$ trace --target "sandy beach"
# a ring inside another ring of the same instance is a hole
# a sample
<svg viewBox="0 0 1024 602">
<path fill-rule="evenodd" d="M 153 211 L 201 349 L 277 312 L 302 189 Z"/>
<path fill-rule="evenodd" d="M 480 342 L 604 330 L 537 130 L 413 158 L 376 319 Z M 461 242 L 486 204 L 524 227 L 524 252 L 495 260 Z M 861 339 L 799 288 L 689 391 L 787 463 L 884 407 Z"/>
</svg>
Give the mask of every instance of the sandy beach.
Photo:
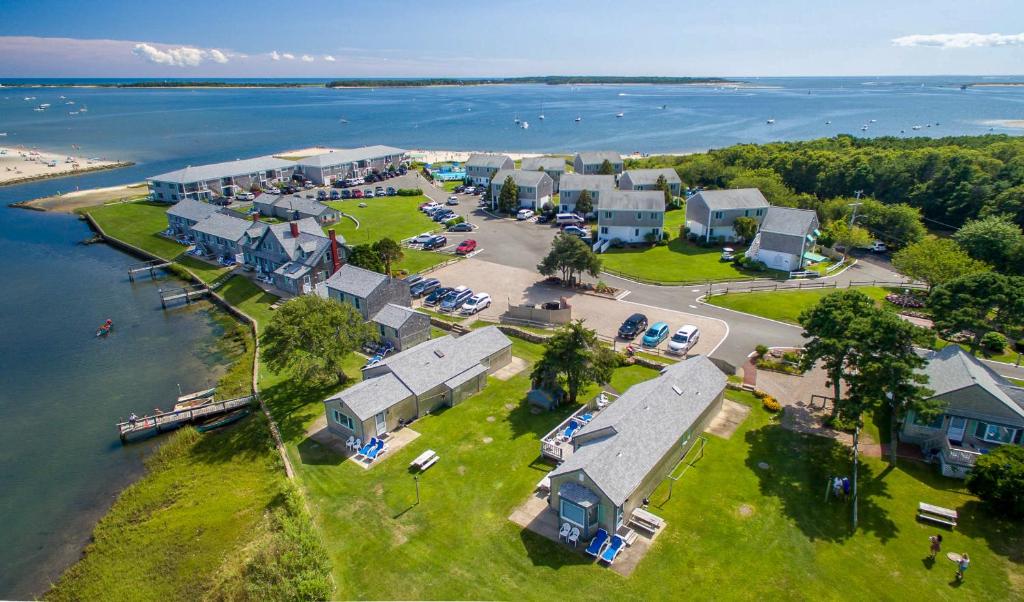
<svg viewBox="0 0 1024 602">
<path fill-rule="evenodd" d="M 998 120 L 991 120 L 983 121 L 981 124 L 994 127 L 1000 127 L 1018 129 L 1024 129 L 1024 119 L 1002 119 Z"/>
<path fill-rule="evenodd" d="M 139 182 L 131 184 L 73 191 L 15 203 L 10 206 L 46 211 L 69 213 L 81 208 L 139 199 L 149 194 L 147 182 Z"/>
<path fill-rule="evenodd" d="M 87 158 L 40 151 L 22 148 L 0 146 L 0 185 L 6 185 L 53 177 L 78 174 L 96 170 L 116 168 L 131 165 L 131 163 L 100 158 Z"/>
</svg>

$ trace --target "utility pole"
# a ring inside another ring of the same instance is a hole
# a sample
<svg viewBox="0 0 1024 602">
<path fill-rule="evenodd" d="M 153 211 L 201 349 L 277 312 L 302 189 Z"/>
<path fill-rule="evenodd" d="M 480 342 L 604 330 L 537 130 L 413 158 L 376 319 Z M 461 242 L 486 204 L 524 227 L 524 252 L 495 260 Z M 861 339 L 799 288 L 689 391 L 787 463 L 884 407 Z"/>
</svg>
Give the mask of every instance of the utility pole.
<svg viewBox="0 0 1024 602">
<path fill-rule="evenodd" d="M 857 209 L 863 204 L 859 201 L 864 190 L 856 190 L 855 193 L 855 197 L 858 202 L 849 204 L 847 205 L 853 207 L 853 211 L 851 216 L 850 223 L 851 229 L 854 224 L 855 220 L 857 216 Z"/>
<path fill-rule="evenodd" d="M 858 423 L 855 427 L 853 438 L 853 466 L 852 499 L 852 519 L 853 531 L 856 531 L 858 522 L 858 498 L 857 489 L 859 448 L 858 450 L 859 436 L 859 415 L 858 417 Z"/>
</svg>

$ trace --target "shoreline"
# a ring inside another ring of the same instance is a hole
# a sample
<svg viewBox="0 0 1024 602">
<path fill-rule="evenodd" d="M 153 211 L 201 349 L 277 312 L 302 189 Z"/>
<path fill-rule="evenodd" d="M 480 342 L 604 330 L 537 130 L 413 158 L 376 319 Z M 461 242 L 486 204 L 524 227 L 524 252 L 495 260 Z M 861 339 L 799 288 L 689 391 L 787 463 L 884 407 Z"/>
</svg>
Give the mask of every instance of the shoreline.
<svg viewBox="0 0 1024 602">
<path fill-rule="evenodd" d="M 136 182 L 122 185 L 79 190 L 10 203 L 7 207 L 45 212 L 74 214 L 77 210 L 117 202 L 136 200 L 140 197 L 148 194 L 147 182 Z"/>
<path fill-rule="evenodd" d="M 135 165 L 135 163 L 130 161 L 118 162 L 107 165 L 89 167 L 77 170 L 60 172 L 49 174 L 38 174 L 10 180 L 0 181 L 0 186 L 10 186 L 28 183 L 43 180 L 77 176 L 93 172 L 119 169 Z"/>
<path fill-rule="evenodd" d="M 131 161 L 112 160 L 99 157 L 86 157 L 66 154 L 62 152 L 46 151 L 22 145 L 0 145 L 0 186 L 7 186 L 60 177 L 75 176 L 91 172 L 122 168 L 134 165 Z"/>
</svg>

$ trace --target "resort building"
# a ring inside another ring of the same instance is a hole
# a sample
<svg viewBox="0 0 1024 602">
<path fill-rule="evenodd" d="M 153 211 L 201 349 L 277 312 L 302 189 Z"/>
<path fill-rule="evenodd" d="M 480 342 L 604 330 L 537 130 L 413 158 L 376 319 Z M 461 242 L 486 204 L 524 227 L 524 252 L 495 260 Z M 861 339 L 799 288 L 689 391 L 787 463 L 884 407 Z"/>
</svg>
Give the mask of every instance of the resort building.
<svg viewBox="0 0 1024 602">
<path fill-rule="evenodd" d="M 574 159 L 574 171 L 578 174 L 587 175 L 600 174 L 601 167 L 606 160 L 611 164 L 614 176 L 620 174 L 624 171 L 624 162 L 620 155 L 613 151 L 592 151 L 577 153 Z"/>
<path fill-rule="evenodd" d="M 276 182 L 289 180 L 298 168 L 295 162 L 271 156 L 264 156 L 249 159 L 197 166 L 192 166 L 148 178 L 150 196 L 153 201 L 176 203 L 182 200 L 189 199 L 209 202 L 221 198 L 231 197 L 238 193 L 264 189 Z"/>
<path fill-rule="evenodd" d="M 756 236 L 745 253 L 747 257 L 762 262 L 769 268 L 784 271 L 796 271 L 802 269 L 815 242 L 820 233 L 818 229 L 819 224 L 816 212 L 812 210 L 773 206 L 768 208 Z M 814 261 L 820 258 L 809 257 Z"/>
<path fill-rule="evenodd" d="M 576 202 L 583 190 L 587 190 L 590 195 L 593 207 L 596 209 L 599 205 L 602 192 L 615 190 L 616 186 L 615 177 L 611 175 L 585 175 L 573 173 L 562 175 L 560 188 L 559 207 L 560 212 L 566 213 L 575 211 Z"/>
<path fill-rule="evenodd" d="M 242 262 L 242 244 L 250 237 L 258 237 L 267 228 L 266 224 L 222 213 L 216 213 L 196 223 L 192 228 L 196 246 L 205 255 L 218 258 L 230 258 Z"/>
<path fill-rule="evenodd" d="M 686 226 L 691 234 L 708 242 L 718 240 L 725 242 L 732 242 L 738 239 L 734 227 L 735 219 L 739 217 L 751 217 L 760 225 L 769 207 L 769 203 L 757 188 L 746 188 L 744 189 L 712 190 L 700 191 L 688 198 L 686 204 Z"/>
<path fill-rule="evenodd" d="M 325 283 L 327 297 L 352 306 L 359 311 L 363 318 L 368 320 L 389 304 L 393 304 L 405 307 L 411 306 L 410 285 L 406 281 L 349 264 L 346 264 L 336 271 Z"/>
<path fill-rule="evenodd" d="M 665 203 L 663 193 L 656 191 L 633 191 L 609 190 L 601 196 L 600 207 L 597 211 L 598 217 L 598 240 L 618 240 L 624 243 L 639 243 L 660 240 L 663 232 L 665 212 Z"/>
<path fill-rule="evenodd" d="M 560 523 L 567 523 L 581 529 L 580 541 L 590 539 L 600 527 L 612 534 L 629 521 L 631 515 L 682 460 L 721 408 L 727 376 L 703 355 L 665 367 L 660 377 L 633 386 L 576 432 L 572 438 L 573 451 L 564 462 L 549 474 L 550 490 L 549 505 L 558 515 Z"/>
<path fill-rule="evenodd" d="M 339 149 L 334 151 L 300 159 L 297 163 L 299 169 L 306 178 L 319 185 L 329 185 L 340 179 L 352 177 L 362 177 L 371 173 L 387 170 L 391 166 L 397 167 L 408 161 L 407 150 L 381 145 L 374 145 L 351 149 Z"/>
<path fill-rule="evenodd" d="M 501 170 L 496 172 L 491 182 L 490 195 L 492 206 L 496 207 L 503 184 L 508 177 L 512 178 L 518 189 L 519 207 L 532 209 L 536 211 L 540 210 L 551 203 L 553 195 L 553 182 L 551 177 L 542 171 L 510 170 Z"/>
<path fill-rule="evenodd" d="M 430 317 L 409 307 L 389 303 L 373 315 L 372 321 L 376 326 L 382 342 L 390 345 L 395 351 L 401 351 L 413 347 L 430 339 L 431 326 Z"/>
<path fill-rule="evenodd" d="M 333 223 L 340 219 L 341 212 L 319 201 L 299 195 L 283 195 L 261 194 L 256 197 L 252 207 L 264 217 L 272 217 L 287 221 L 312 218 L 322 225 Z"/>
<path fill-rule="evenodd" d="M 661 190 L 658 185 L 658 179 L 664 177 L 672 195 L 679 196 L 683 184 L 676 171 L 670 168 L 662 168 L 660 169 L 634 169 L 623 172 L 619 179 L 619 188 L 623 190 Z"/>
<path fill-rule="evenodd" d="M 344 239 L 339 239 L 333 230 L 329 232 L 330 237 L 325 237 L 318 223 L 312 218 L 269 225 L 257 236 L 249 236 L 241 245 L 245 264 L 252 267 L 263 277 L 269 279 L 279 290 L 295 295 L 312 293 L 318 284 L 327 280 L 330 275 L 336 272 L 347 258 L 347 249 L 344 245 Z"/>
<path fill-rule="evenodd" d="M 489 185 L 496 172 L 500 170 L 512 170 L 515 166 L 514 161 L 506 155 L 498 154 L 472 153 L 469 157 L 465 164 L 466 172 L 466 177 L 475 185 Z"/>
<path fill-rule="evenodd" d="M 566 162 L 564 158 L 558 157 L 535 157 L 531 158 L 523 158 L 521 162 L 521 169 L 527 171 L 542 171 L 550 176 L 553 181 L 553 188 L 554 192 L 559 192 L 560 188 L 560 179 L 564 175 L 566 167 Z"/>
<path fill-rule="evenodd" d="M 177 236 L 193 236 L 192 227 L 198 222 L 218 213 L 220 209 L 216 206 L 208 203 L 187 199 L 179 202 L 168 208 L 166 212 L 170 234 Z"/>
<path fill-rule="evenodd" d="M 957 345 L 950 345 L 940 350 L 921 352 L 928 362 L 922 372 L 929 377 L 926 387 L 933 391 L 931 399 L 941 401 L 945 407 L 942 413 L 934 418 L 925 418 L 909 411 L 900 428 L 899 440 L 919 445 L 926 456 L 938 461 L 942 474 L 949 477 L 964 478 L 980 456 L 1002 445 L 1021 445 L 1024 441 L 1024 388 L 1014 385 Z"/>
<path fill-rule="evenodd" d="M 465 334 L 457 339 L 450 335 L 430 340 L 398 353 L 364 369 L 362 381 L 326 399 L 325 406 L 328 430 L 342 439 L 353 435 L 366 441 L 375 436 L 379 437 L 438 408 L 456 405 L 485 387 L 488 375 L 511 362 L 511 342 L 497 327 L 491 326 Z"/>
</svg>

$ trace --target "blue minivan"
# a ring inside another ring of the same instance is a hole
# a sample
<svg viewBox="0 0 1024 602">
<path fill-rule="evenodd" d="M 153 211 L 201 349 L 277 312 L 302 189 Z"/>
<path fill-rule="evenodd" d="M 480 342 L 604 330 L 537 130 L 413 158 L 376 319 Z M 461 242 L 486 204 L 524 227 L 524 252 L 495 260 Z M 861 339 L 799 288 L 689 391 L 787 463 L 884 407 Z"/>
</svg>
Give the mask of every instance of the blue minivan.
<svg viewBox="0 0 1024 602">
<path fill-rule="evenodd" d="M 464 286 L 459 286 L 454 289 L 444 297 L 439 308 L 441 312 L 452 312 L 461 307 L 463 303 L 473 296 L 473 291 Z"/>
<path fill-rule="evenodd" d="M 656 322 L 647 330 L 642 339 L 642 345 L 646 347 L 656 347 L 669 336 L 669 325 L 664 322 Z"/>
</svg>

